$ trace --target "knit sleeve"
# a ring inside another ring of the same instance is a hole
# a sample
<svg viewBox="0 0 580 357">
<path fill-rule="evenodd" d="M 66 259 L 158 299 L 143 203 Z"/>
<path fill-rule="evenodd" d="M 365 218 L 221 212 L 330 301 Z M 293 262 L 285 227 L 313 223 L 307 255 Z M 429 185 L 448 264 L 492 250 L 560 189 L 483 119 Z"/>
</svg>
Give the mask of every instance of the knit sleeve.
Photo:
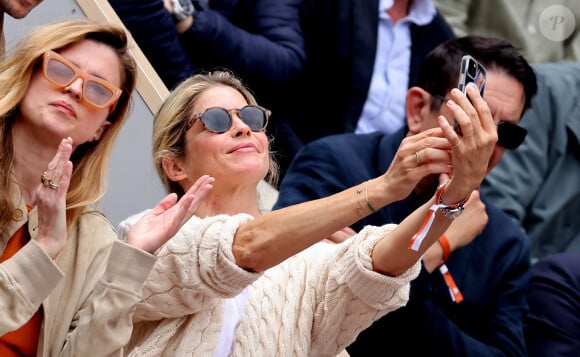
<svg viewBox="0 0 580 357">
<path fill-rule="evenodd" d="M 253 218 L 245 213 L 234 216 L 221 215 L 203 219 L 192 217 L 173 238 L 160 248 L 156 254 L 159 257 L 143 287 L 143 300 L 137 307 L 133 321 L 154 320 L 189 315 L 208 308 L 208 304 L 215 303 L 215 297 L 233 297 L 258 278 L 261 274 L 248 272 L 236 265 L 232 250 L 233 238 L 238 226 Z"/>
<path fill-rule="evenodd" d="M 235 346 L 234 355 L 244 356 L 249 355 L 280 356 L 284 355 L 305 356 L 327 356 L 336 355 L 352 342 L 359 333 L 380 317 L 406 304 L 409 297 L 410 281 L 419 274 L 420 262 L 395 278 L 372 271 L 371 252 L 376 243 L 391 231 L 395 226 L 389 226 L 365 228 L 358 234 L 340 244 L 318 243 L 264 272 L 263 276 L 251 286 L 251 292 Z M 259 352 L 255 347 L 260 346 Z"/>
<path fill-rule="evenodd" d="M 327 278 L 317 283 L 315 303 L 315 317 L 312 328 L 313 338 L 313 353 L 334 353 L 343 349 L 351 343 L 361 331 L 368 327 L 376 320 L 388 313 L 406 305 L 409 298 L 410 282 L 419 275 L 421 264 L 418 262 L 401 275 L 393 277 L 374 272 L 372 267 L 371 252 L 377 242 L 394 229 L 395 225 L 386 225 L 381 227 L 367 226 L 359 234 L 342 244 L 334 259 L 329 261 L 328 265 L 322 264 L 320 276 Z"/>
</svg>

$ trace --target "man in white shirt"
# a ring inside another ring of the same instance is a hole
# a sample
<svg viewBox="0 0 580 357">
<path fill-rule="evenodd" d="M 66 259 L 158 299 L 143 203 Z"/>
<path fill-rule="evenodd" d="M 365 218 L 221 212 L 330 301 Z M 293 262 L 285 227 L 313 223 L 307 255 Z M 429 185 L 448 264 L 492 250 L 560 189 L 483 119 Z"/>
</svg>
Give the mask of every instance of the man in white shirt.
<svg viewBox="0 0 580 357">
<path fill-rule="evenodd" d="M 405 124 L 401 119 L 405 114 L 404 106 L 406 93 L 409 86 L 409 73 L 410 69 L 412 40 L 411 33 L 411 26 L 426 26 L 435 19 L 436 9 L 431 0 L 379 0 L 379 15 L 377 43 L 375 59 L 369 90 L 362 112 L 355 131 L 357 133 L 366 133 L 377 131 L 389 134 L 401 129 Z"/>
<path fill-rule="evenodd" d="M 420 66 L 429 52 L 442 42 L 455 37 L 451 28 L 437 11 L 432 0 L 304 0 L 301 13 L 307 61 L 302 83 L 292 100 L 295 104 L 293 113 L 288 116 L 288 122 L 303 144 L 327 135 L 352 132 L 363 133 L 374 131 L 390 133 L 403 127 L 405 93 L 414 83 Z"/>
</svg>

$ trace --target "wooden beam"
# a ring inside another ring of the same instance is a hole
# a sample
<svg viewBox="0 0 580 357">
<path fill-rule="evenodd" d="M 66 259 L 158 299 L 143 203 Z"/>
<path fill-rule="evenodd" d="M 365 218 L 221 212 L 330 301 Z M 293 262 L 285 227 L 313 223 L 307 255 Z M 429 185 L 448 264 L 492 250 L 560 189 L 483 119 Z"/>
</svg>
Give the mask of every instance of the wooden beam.
<svg viewBox="0 0 580 357">
<path fill-rule="evenodd" d="M 131 51 L 137 62 L 138 69 L 137 84 L 137 90 L 151 112 L 155 114 L 164 100 L 168 96 L 169 91 L 160 78 L 133 38 L 111 6 L 106 0 L 76 0 L 77 3 L 88 18 L 94 19 L 100 21 L 106 21 L 123 27 L 129 36 Z"/>
</svg>

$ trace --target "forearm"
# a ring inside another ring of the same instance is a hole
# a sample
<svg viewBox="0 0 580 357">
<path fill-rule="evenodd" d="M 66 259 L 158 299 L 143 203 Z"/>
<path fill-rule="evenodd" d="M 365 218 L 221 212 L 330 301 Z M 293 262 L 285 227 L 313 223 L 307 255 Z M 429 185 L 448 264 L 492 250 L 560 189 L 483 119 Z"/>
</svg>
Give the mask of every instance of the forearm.
<svg viewBox="0 0 580 357">
<path fill-rule="evenodd" d="M 238 265 L 250 271 L 264 271 L 325 238 L 337 231 L 367 216 L 373 212 L 366 206 L 365 185 L 369 185 L 369 193 L 374 190 L 372 205 L 376 210 L 396 200 L 394 193 L 378 178 L 358 185 L 336 194 L 320 199 L 310 201 L 273 211 L 241 226 L 235 234 L 233 250 Z"/>
<path fill-rule="evenodd" d="M 435 214 L 435 218 L 419 249 L 415 251 L 409 248 L 409 243 L 411 238 L 420 228 L 430 207 L 434 202 L 433 198 L 401 222 L 398 227 L 376 245 L 372 253 L 372 257 L 374 270 L 383 274 L 392 276 L 396 276 L 405 271 L 417 262 L 421 258 L 423 254 L 439 237 L 447 228 L 451 221 L 439 209 Z"/>
<path fill-rule="evenodd" d="M 423 264 L 427 272 L 431 273 L 441 265 L 443 261 L 443 250 L 440 244 L 434 244 L 423 254 Z"/>
<path fill-rule="evenodd" d="M 430 225 L 425 226 L 428 216 L 435 205 L 447 202 L 446 196 L 453 197 L 454 203 L 464 200 L 469 195 L 465 195 L 465 189 L 453 188 L 447 188 L 444 186 L 437 190 L 441 193 L 441 198 L 435 196 L 412 213 L 404 220 L 398 226 L 388 237 L 383 239 L 376 245 L 372 255 L 373 261 L 373 266 L 376 271 L 388 275 L 396 276 L 405 271 L 417 262 L 423 255 L 439 238 L 447 229 L 453 220 L 446 217 L 441 208 L 434 209 L 434 217 Z M 408 248 L 412 237 L 421 231 L 425 235 L 423 241 L 416 250 Z M 457 199 L 463 195 L 463 199 Z M 438 259 L 440 262 L 440 255 Z"/>
</svg>

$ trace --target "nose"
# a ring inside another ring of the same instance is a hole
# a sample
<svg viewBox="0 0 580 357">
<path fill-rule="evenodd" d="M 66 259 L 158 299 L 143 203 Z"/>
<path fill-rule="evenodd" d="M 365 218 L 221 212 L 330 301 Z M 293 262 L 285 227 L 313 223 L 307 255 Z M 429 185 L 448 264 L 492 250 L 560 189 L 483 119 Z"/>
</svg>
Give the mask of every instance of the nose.
<svg viewBox="0 0 580 357">
<path fill-rule="evenodd" d="M 233 113 L 230 113 L 232 117 L 232 128 L 231 128 L 235 136 L 240 136 L 245 135 L 247 136 L 251 134 L 251 130 L 249 126 L 242 120 L 239 114 L 239 112 L 234 112 L 236 113 L 231 112 Z"/>
<path fill-rule="evenodd" d="M 83 87 L 84 83 L 82 78 L 81 77 L 77 77 L 68 85 L 64 88 L 65 92 L 73 94 L 78 101 L 82 98 Z"/>
</svg>

